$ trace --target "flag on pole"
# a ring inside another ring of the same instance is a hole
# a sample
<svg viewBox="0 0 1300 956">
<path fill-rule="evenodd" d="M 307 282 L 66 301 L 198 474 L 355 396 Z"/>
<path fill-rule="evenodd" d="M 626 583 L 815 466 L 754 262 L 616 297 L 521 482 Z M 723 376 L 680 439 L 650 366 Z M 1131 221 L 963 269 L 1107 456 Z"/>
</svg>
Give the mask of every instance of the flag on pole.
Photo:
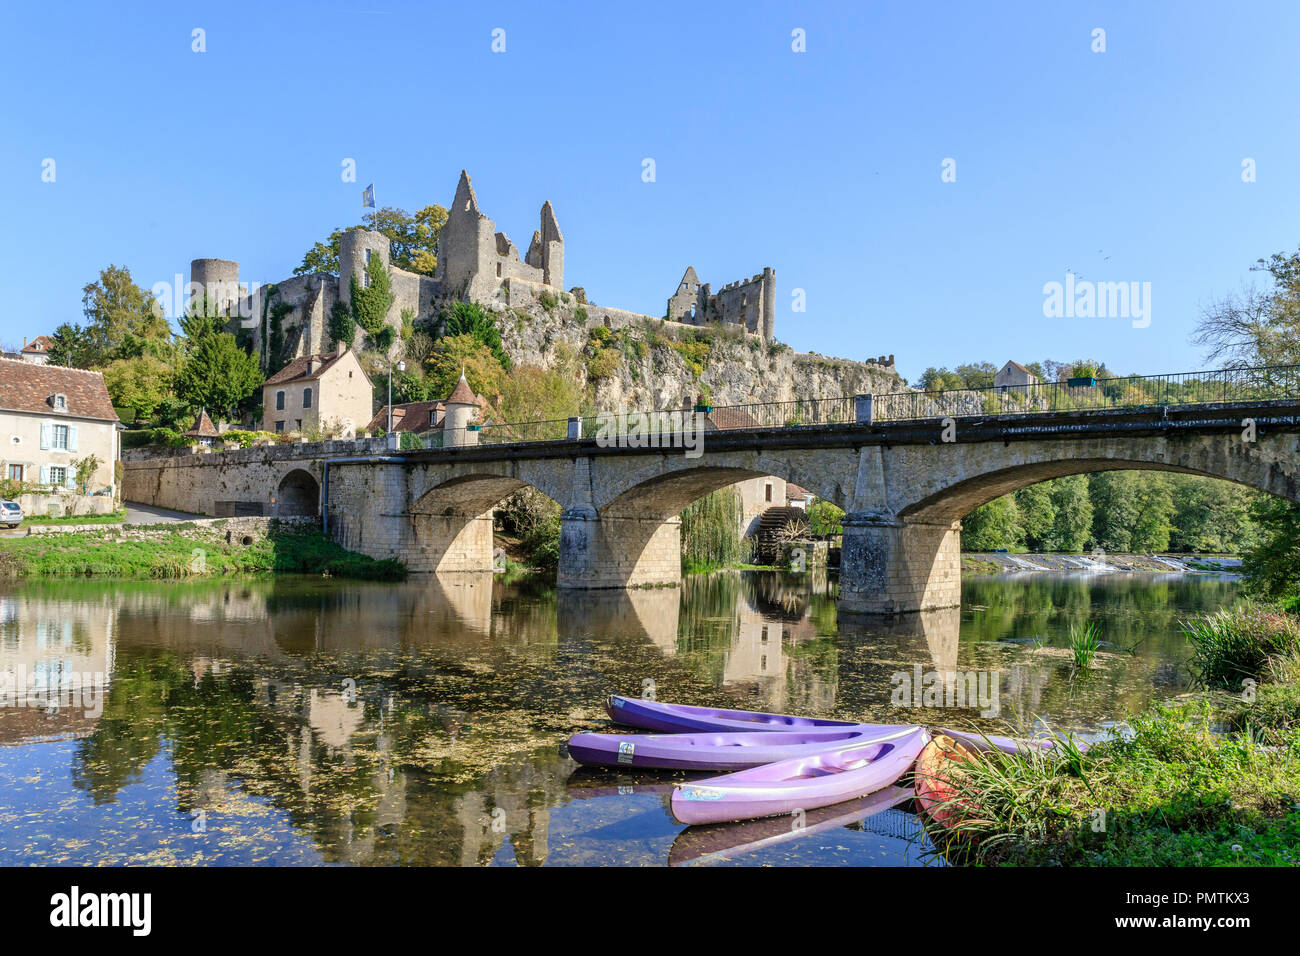
<svg viewBox="0 0 1300 956">
<path fill-rule="evenodd" d="M 374 184 L 372 183 L 363 190 L 363 201 L 362 199 L 363 208 L 369 208 L 374 209 L 376 206 L 374 192 Z"/>
</svg>

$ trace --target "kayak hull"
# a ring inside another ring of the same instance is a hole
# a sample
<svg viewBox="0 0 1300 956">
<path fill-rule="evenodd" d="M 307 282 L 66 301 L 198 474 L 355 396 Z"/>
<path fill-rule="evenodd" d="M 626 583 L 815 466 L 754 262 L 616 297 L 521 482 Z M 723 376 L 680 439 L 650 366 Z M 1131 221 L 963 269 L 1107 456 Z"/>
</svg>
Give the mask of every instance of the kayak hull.
<svg viewBox="0 0 1300 956">
<path fill-rule="evenodd" d="M 607 710 L 611 719 L 617 723 L 666 734 L 702 732 L 757 732 L 839 730 L 863 725 L 844 721 L 674 704 L 613 695 L 607 700 Z M 892 725 L 897 729 L 905 725 Z"/>
<path fill-rule="evenodd" d="M 811 810 L 863 796 L 896 782 L 912 765 L 930 738 L 927 730 L 919 727 L 906 727 L 887 736 L 841 746 L 677 787 L 671 801 L 672 814 L 678 821 L 690 825 L 736 821 Z"/>
<path fill-rule="evenodd" d="M 969 808 L 960 799 L 954 782 L 961 774 L 961 764 L 976 759 L 977 749 L 963 740 L 939 734 L 925 746 L 917 760 L 914 775 L 914 786 L 917 802 L 924 813 L 936 823 L 944 827 L 951 827 L 963 817 Z"/>
<path fill-rule="evenodd" d="M 725 772 L 737 771 L 865 741 L 894 732 L 900 728 L 884 725 L 861 725 L 845 728 L 822 728 L 814 731 L 724 732 L 704 732 L 689 734 L 654 734 L 632 735 L 579 733 L 568 741 L 568 754 L 582 765 Z"/>
</svg>

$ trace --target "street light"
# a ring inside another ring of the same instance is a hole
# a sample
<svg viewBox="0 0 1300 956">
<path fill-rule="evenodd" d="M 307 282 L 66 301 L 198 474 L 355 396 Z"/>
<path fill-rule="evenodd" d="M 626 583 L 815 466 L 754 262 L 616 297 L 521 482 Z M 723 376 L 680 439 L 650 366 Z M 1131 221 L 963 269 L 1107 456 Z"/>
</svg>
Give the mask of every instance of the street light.
<svg viewBox="0 0 1300 956">
<path fill-rule="evenodd" d="M 393 428 L 392 405 L 392 375 L 393 367 L 391 361 L 388 368 L 388 402 L 387 407 L 388 417 L 387 431 L 390 436 Z M 397 368 L 399 372 L 405 372 L 405 362 L 400 360 L 397 364 Z"/>
</svg>

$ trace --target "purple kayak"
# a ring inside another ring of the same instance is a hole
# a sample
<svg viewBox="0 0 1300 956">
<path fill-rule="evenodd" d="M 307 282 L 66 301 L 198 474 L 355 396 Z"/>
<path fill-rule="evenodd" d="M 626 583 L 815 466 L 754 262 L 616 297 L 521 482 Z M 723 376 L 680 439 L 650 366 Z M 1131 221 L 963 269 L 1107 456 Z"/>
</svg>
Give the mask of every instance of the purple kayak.
<svg viewBox="0 0 1300 956">
<path fill-rule="evenodd" d="M 956 731 L 949 729 L 941 729 L 939 733 L 944 734 L 981 752 L 985 752 L 995 749 L 1003 753 L 1015 755 L 1037 751 L 1050 752 L 1056 747 L 1056 741 L 1050 738 L 1028 739 Z M 1089 743 L 1076 741 L 1076 745 L 1081 752 L 1089 748 Z"/>
<path fill-rule="evenodd" d="M 579 733 L 568 741 L 568 753 L 583 765 L 725 772 L 736 771 L 874 739 L 896 732 L 900 727 L 887 725 L 862 725 L 846 728 L 828 728 L 812 731 L 727 732 L 719 733 L 618 735 L 598 733 Z"/>
<path fill-rule="evenodd" d="M 863 725 L 848 721 L 800 717 L 747 711 L 710 708 L 660 702 L 613 695 L 607 700 L 607 712 L 616 723 L 664 733 L 723 732 L 814 731 L 818 730 L 841 731 L 862 726 L 889 727 L 900 729 L 907 725 Z"/>
<path fill-rule="evenodd" d="M 677 820 L 690 825 L 749 819 L 816 809 L 872 793 L 897 781 L 910 767 L 931 737 L 925 728 L 913 725 L 870 741 L 849 744 L 811 754 L 701 781 L 678 786 L 671 799 L 672 813 Z"/>
</svg>

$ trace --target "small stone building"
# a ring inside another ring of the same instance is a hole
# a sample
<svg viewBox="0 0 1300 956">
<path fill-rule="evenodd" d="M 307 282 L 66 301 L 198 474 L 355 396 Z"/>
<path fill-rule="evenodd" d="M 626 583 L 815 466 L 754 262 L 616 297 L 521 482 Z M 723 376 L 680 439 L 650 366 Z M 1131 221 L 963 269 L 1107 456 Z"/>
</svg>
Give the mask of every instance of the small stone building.
<svg viewBox="0 0 1300 956">
<path fill-rule="evenodd" d="M 202 446 L 211 447 L 219 435 L 219 431 L 208 416 L 205 410 L 201 410 L 192 427 L 182 434 L 196 439 L 198 444 Z"/>
<path fill-rule="evenodd" d="M 1024 366 L 1009 360 L 996 375 L 994 381 L 995 387 L 1029 386 L 1039 384 L 1039 377 Z"/>
<path fill-rule="evenodd" d="M 355 353 L 341 348 L 333 354 L 316 354 L 299 357 L 268 378 L 263 386 L 263 430 L 279 432 L 299 432 L 321 426 L 335 430 L 339 437 L 353 437 L 358 428 L 371 420 L 374 406 L 372 383 L 364 371 Z"/>
</svg>

